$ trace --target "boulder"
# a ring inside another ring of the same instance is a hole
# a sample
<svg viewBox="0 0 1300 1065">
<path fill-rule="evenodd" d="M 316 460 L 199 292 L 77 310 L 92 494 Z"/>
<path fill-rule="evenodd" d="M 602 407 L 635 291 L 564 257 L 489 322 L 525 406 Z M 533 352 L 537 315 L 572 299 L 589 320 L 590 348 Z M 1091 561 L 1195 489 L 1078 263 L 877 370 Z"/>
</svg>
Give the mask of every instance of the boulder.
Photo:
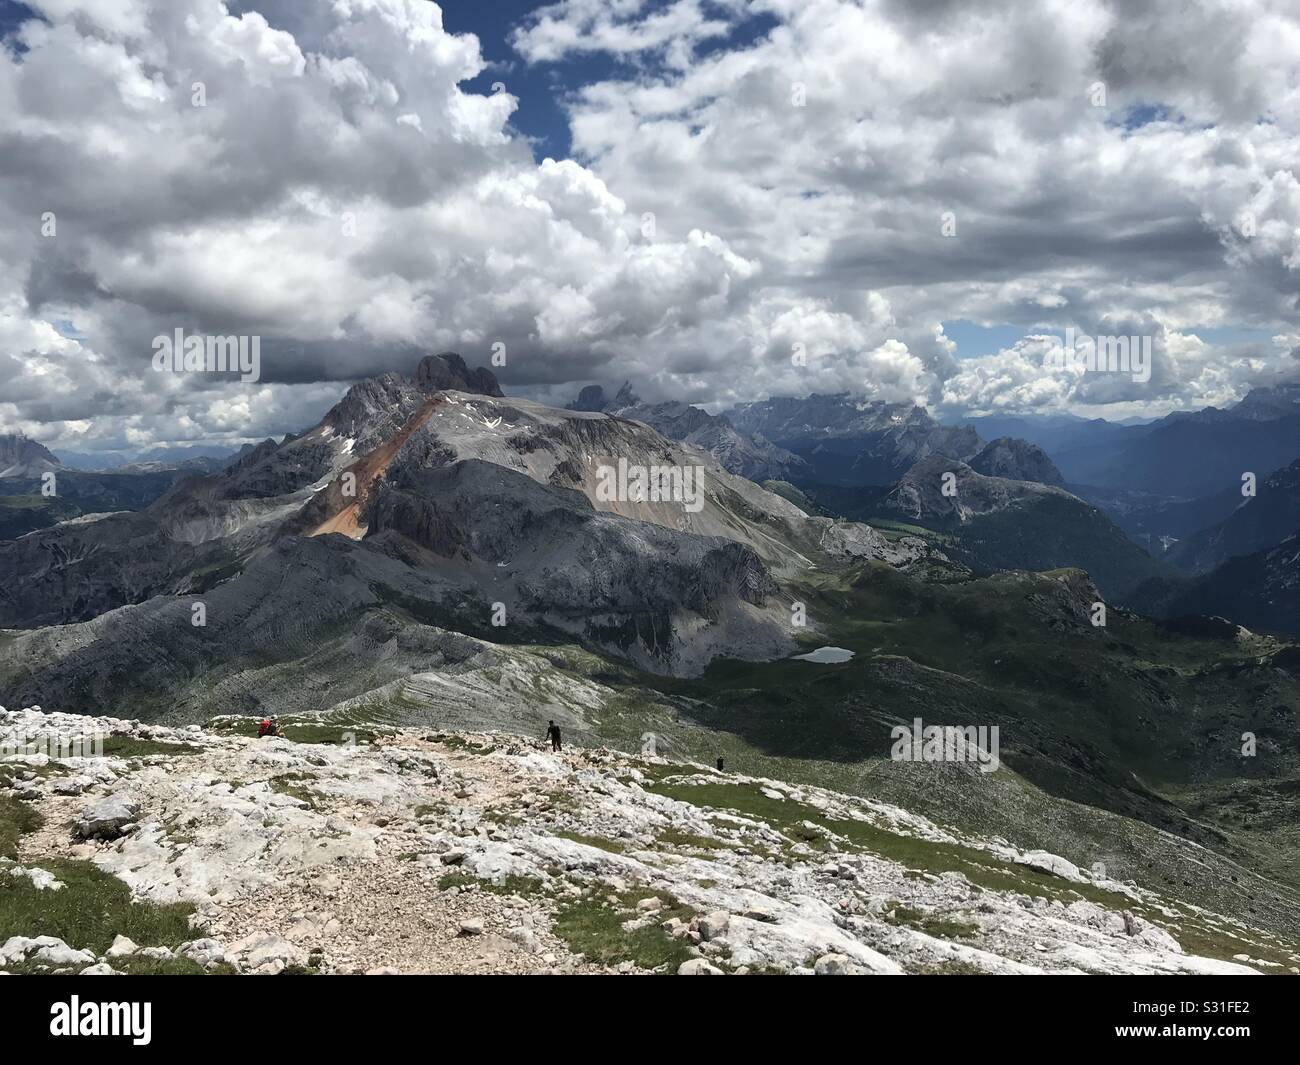
<svg viewBox="0 0 1300 1065">
<path fill-rule="evenodd" d="M 1044 851 L 1031 851 L 1020 855 L 1016 860 L 1018 864 L 1074 882 L 1083 882 L 1084 878 L 1077 866 L 1060 856 Z"/>
<path fill-rule="evenodd" d="M 115 958 L 129 956 L 136 953 L 140 948 L 134 941 L 127 937 L 119 934 L 115 938 L 105 956 L 109 958 Z"/>
<path fill-rule="evenodd" d="M 124 794 L 118 793 L 92 803 L 84 808 L 74 827 L 75 836 L 84 839 L 114 840 L 123 835 L 126 827 L 139 819 L 141 808 Z"/>
<path fill-rule="evenodd" d="M 674 939 L 683 938 L 687 935 L 690 930 L 687 923 L 678 918 L 672 918 L 661 923 L 661 928 Z"/>
<path fill-rule="evenodd" d="M 95 964 L 97 960 L 93 953 L 87 950 L 77 950 L 58 938 L 50 936 L 40 936 L 33 938 L 15 936 L 6 941 L 0 948 L 0 961 L 19 962 L 29 957 L 38 962 L 53 966 L 82 966 Z"/>
<path fill-rule="evenodd" d="M 730 923 L 730 915 L 724 911 L 716 911 L 697 919 L 696 928 L 702 940 L 707 941 L 718 938 L 726 933 Z"/>
<path fill-rule="evenodd" d="M 829 953 L 817 958 L 814 967 L 814 974 L 819 975 L 853 975 L 861 973 L 861 969 L 846 956 L 838 953 Z"/>
<path fill-rule="evenodd" d="M 242 959 L 245 966 L 254 971 L 272 971 L 277 972 L 290 965 L 306 965 L 308 955 L 306 951 L 283 937 L 265 932 L 257 932 L 230 946 L 229 953 Z"/>
</svg>

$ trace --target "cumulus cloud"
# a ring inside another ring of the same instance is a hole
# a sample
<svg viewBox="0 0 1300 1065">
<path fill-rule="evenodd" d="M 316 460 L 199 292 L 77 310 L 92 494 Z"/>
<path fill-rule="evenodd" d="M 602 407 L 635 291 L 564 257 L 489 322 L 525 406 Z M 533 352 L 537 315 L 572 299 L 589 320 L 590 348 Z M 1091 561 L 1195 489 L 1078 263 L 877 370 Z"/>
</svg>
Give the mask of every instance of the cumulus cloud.
<svg viewBox="0 0 1300 1065">
<path fill-rule="evenodd" d="M 711 53 L 683 71 L 662 70 L 589 86 L 570 105 L 575 149 L 630 205 L 654 212 L 664 232 L 706 225 L 763 268 L 761 300 L 817 301 L 866 292 L 888 301 L 893 316 L 886 333 L 922 361 L 929 402 L 983 410 L 1132 406 L 1128 413 L 1237 399 L 1252 384 L 1273 381 L 1279 364 L 1263 339 L 1246 350 L 1201 343 L 1195 331 L 1232 326 L 1268 333 L 1297 318 L 1296 151 L 1300 137 L 1300 83 L 1297 64 L 1300 13 L 1284 2 L 1208 3 L 1188 18 L 1171 17 L 1168 3 L 1030 2 L 930 3 L 768 0 L 763 5 L 782 25 L 750 48 Z M 1125 322 L 1155 341 L 1156 373 L 1141 385 L 1104 376 L 1065 381 L 1025 355 L 1048 332 L 1118 333 Z M 953 359 L 938 324 L 951 320 L 1020 325 L 1027 339 L 1014 349 L 981 359 Z M 870 395 L 842 348 L 808 373 Z M 1209 353 L 1191 357 L 1171 339 L 1184 333 Z"/>
<path fill-rule="evenodd" d="M 728 36 L 743 11 L 744 0 L 673 0 L 662 6 L 642 0 L 566 0 L 535 10 L 510 36 L 513 46 L 529 63 L 563 60 L 576 54 L 607 53 L 626 59 L 639 58 L 649 53 L 659 55 L 670 65 L 679 69 L 687 63 L 702 43 Z"/>
<path fill-rule="evenodd" d="M 466 85 L 486 69 L 479 42 L 427 0 L 29 0 L 39 17 L 23 23 L 0 54 L 0 425 L 72 447 L 256 438 L 313 422 L 350 379 L 411 365 L 422 350 L 451 347 L 484 364 L 497 341 L 507 345 L 506 389 L 556 399 L 586 382 L 633 379 L 644 396 L 712 403 L 835 389 L 955 411 L 1070 409 L 1141 413 L 1236 399 L 1251 385 L 1295 373 L 1300 285 L 1300 15 L 1287 0 L 1212 0 L 1172 19 L 1162 0 L 976 0 L 775 0 L 565 1 L 540 7 L 508 35 L 520 59 L 578 80 L 593 54 L 613 59 L 616 73 L 596 82 L 564 81 L 575 158 L 537 161 L 512 125 L 517 99 Z M 263 337 L 260 382 L 151 372 L 151 338 L 175 330 Z M 1150 382 L 1063 373 L 1044 364 L 1041 339 L 1065 329 L 1150 335 L 1156 353 Z M 1026 339 L 993 355 L 967 359 L 942 322 L 1019 325 Z M 1270 341 L 1209 342 L 1205 327 L 1245 329 Z"/>
<path fill-rule="evenodd" d="M 6 424 L 50 440 L 76 434 L 88 415 L 139 415 L 159 439 L 244 438 L 297 426 L 274 422 L 321 400 L 320 382 L 348 380 L 411 363 L 425 349 L 451 345 L 482 361 L 501 340 L 524 384 L 568 381 L 590 371 L 596 349 L 725 316 L 756 268 L 716 235 L 699 229 L 674 240 L 646 240 L 639 220 L 596 174 L 568 160 L 536 162 L 507 126 L 515 103 L 506 93 L 475 95 L 461 86 L 484 68 L 476 38 L 446 31 L 438 6 L 418 0 L 359 0 L 236 11 L 216 0 L 124 0 L 114 5 L 36 0 L 42 19 L 27 21 L 0 62 L 0 106 L 5 114 L 0 225 L 9 250 L 0 283 L 14 345 L 0 365 Z M 256 388 L 208 378 L 151 376 L 152 337 L 175 330 L 263 337 L 263 375 Z"/>
</svg>

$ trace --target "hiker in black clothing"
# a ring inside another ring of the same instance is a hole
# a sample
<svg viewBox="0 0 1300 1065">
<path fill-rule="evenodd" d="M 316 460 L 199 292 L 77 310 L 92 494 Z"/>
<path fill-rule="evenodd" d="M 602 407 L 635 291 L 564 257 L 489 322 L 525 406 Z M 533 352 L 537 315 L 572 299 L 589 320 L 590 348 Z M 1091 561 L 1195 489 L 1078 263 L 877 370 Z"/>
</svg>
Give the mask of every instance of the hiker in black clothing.
<svg viewBox="0 0 1300 1065">
<path fill-rule="evenodd" d="M 557 752 L 561 750 L 561 736 L 559 727 L 551 720 L 545 737 L 552 742 L 552 750 Z"/>
</svg>

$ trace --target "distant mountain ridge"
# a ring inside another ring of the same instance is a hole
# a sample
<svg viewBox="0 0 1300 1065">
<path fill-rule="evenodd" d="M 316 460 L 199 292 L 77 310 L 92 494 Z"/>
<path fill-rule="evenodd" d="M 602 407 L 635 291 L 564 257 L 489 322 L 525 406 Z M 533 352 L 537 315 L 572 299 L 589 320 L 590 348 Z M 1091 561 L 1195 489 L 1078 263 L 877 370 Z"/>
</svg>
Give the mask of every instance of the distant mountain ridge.
<svg viewBox="0 0 1300 1065">
<path fill-rule="evenodd" d="M 1252 554 L 1278 544 L 1300 530 L 1300 458 L 1259 481 L 1254 497 L 1242 497 L 1240 489 L 1234 492 L 1239 503 L 1225 519 L 1179 542 L 1170 552 L 1170 560 L 1193 573 L 1207 572 L 1233 557 Z"/>
<path fill-rule="evenodd" d="M 1272 421 L 1300 415 L 1300 382 L 1287 382 L 1276 385 L 1252 388 L 1238 403 L 1226 408 L 1205 407 L 1198 411 L 1185 411 L 1173 412 L 1157 422 L 1152 423 L 1153 427 L 1181 421 L 1194 421 L 1212 424 L 1227 420 Z"/>
<path fill-rule="evenodd" d="M 1159 605 L 1160 612 L 1166 616 L 1191 615 L 1221 615 L 1252 630 L 1300 635 L 1300 532 L 1277 544 L 1250 554 L 1232 557 L 1210 573 L 1203 575 Z"/>
<path fill-rule="evenodd" d="M 965 460 L 978 453 L 983 443 L 974 428 L 942 426 L 925 408 L 915 404 L 854 400 L 848 392 L 828 395 L 814 394 L 804 398 L 781 397 L 740 405 L 724 413 L 740 431 L 759 436 L 799 455 L 811 466 L 810 480 L 838 486 L 889 484 L 901 477 L 913 464 L 935 453 Z"/>
<path fill-rule="evenodd" d="M 726 471 L 760 482 L 771 480 L 785 481 L 806 476 L 810 468 L 804 460 L 786 449 L 775 446 L 759 435 L 741 432 L 724 416 L 710 414 L 699 407 L 675 401 L 652 404 L 644 403 L 633 391 L 629 382 L 625 382 L 613 398 L 609 399 L 600 385 L 586 386 L 567 409 L 590 412 L 601 412 L 643 422 L 670 439 L 697 447 L 713 456 Z"/>
<path fill-rule="evenodd" d="M 1293 461 L 1300 450 L 1300 384 L 1292 383 L 1252 390 L 1241 402 L 1229 408 L 1175 413 L 1149 425 L 1106 429 L 1104 435 L 1050 453 L 1069 483 L 1144 491 L 1186 499 L 1209 496 L 1239 482 L 1243 472 L 1253 472 L 1260 477 Z"/>
<path fill-rule="evenodd" d="M 876 514 L 945 533 L 945 550 L 974 569 L 1044 571 L 1076 566 L 1087 571 L 1106 595 L 1123 603 L 1143 582 L 1172 575 L 1172 571 L 1129 540 L 1103 512 L 1060 487 L 1036 481 L 984 475 L 968 464 L 933 454 L 912 467 L 875 507 Z"/>
</svg>

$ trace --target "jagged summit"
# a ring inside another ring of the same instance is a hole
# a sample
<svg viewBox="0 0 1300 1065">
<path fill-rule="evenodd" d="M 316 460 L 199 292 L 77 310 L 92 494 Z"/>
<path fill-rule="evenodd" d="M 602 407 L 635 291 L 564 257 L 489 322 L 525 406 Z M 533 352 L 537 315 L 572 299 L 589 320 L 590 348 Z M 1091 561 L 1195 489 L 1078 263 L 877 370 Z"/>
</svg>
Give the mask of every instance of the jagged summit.
<svg viewBox="0 0 1300 1065">
<path fill-rule="evenodd" d="M 65 468 L 63 463 L 44 446 L 20 433 L 0 434 L 0 478 L 17 477 L 38 477 L 43 473 L 61 470 Z"/>
<path fill-rule="evenodd" d="M 604 410 L 607 403 L 603 387 L 599 385 L 590 385 L 582 388 L 576 400 L 568 404 L 566 409 L 591 412 L 599 412 Z"/>
<path fill-rule="evenodd" d="M 570 410 L 591 412 L 614 411 L 638 405 L 642 402 L 633 389 L 629 381 L 625 381 L 611 400 L 606 394 L 603 387 L 599 384 L 586 386 L 582 388 L 576 400 L 566 406 Z"/>
<path fill-rule="evenodd" d="M 500 398 L 504 395 L 494 374 L 483 366 L 471 371 L 460 354 L 450 351 L 426 356 L 418 363 L 415 379 L 419 387 L 426 391 L 438 391 L 449 390 L 473 393 Z"/>
<path fill-rule="evenodd" d="M 1062 489 L 1023 478 L 980 473 L 970 465 L 943 455 L 930 455 L 912 466 L 885 498 L 884 509 L 898 513 L 909 520 L 936 523 L 951 522 L 964 523 L 979 515 L 1002 511 L 1031 499 L 1052 495 L 1065 499 L 1074 498 Z"/>
<path fill-rule="evenodd" d="M 973 427 L 941 426 L 924 407 L 913 403 L 856 399 L 848 393 L 813 394 L 803 398 L 781 397 L 740 405 L 724 413 L 738 430 L 764 439 L 801 457 L 812 466 L 812 480 L 827 484 L 849 486 L 882 485 L 894 482 L 918 461 L 936 453 L 965 461 L 978 452 L 983 442 Z"/>
<path fill-rule="evenodd" d="M 1300 415 L 1300 381 L 1291 381 L 1272 386 L 1263 386 L 1252 389 L 1230 412 L 1237 417 L 1260 421 L 1267 421 Z"/>
</svg>

